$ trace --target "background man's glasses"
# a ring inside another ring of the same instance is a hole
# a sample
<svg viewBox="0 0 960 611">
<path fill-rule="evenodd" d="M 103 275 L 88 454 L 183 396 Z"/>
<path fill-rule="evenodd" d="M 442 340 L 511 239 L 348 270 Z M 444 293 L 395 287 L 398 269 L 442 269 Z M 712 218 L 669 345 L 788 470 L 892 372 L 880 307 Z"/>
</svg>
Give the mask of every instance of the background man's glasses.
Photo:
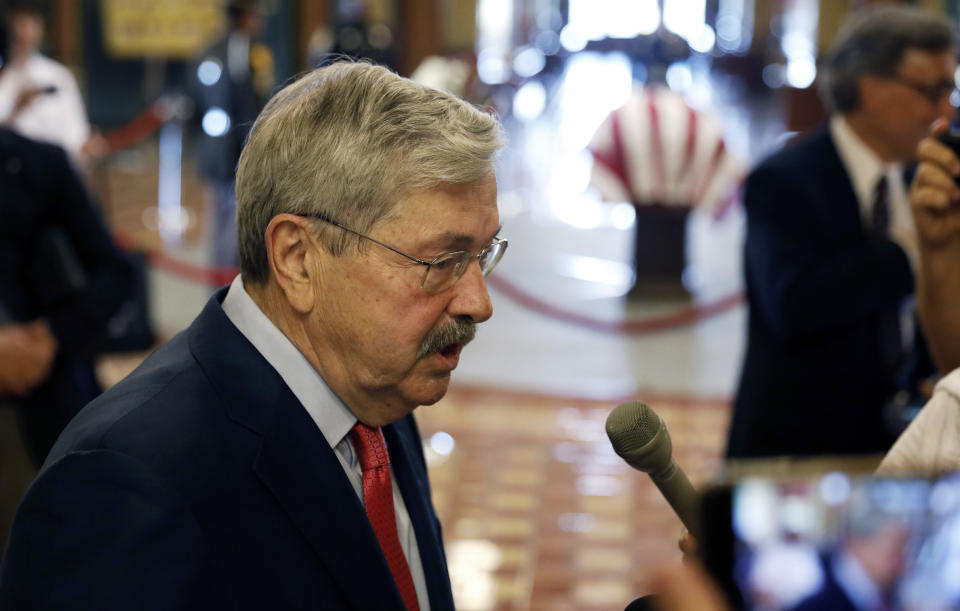
<svg viewBox="0 0 960 611">
<path fill-rule="evenodd" d="M 907 87 L 924 97 L 934 106 L 939 105 L 943 100 L 951 95 L 956 87 L 955 83 L 951 81 L 942 81 L 929 85 L 923 84 L 895 75 L 889 78 L 892 81 Z"/>
<path fill-rule="evenodd" d="M 475 256 L 483 276 L 487 276 L 496 266 L 506 250 L 508 243 L 506 239 L 494 238 L 490 244 L 483 248 L 475 255 L 468 251 L 458 251 L 441 254 L 429 261 L 423 260 L 405 253 L 389 245 L 344 226 L 321 214 L 303 214 L 302 216 L 318 219 L 383 247 L 426 267 L 421 286 L 427 293 L 434 294 L 442 292 L 450 288 L 463 276 L 471 261 Z"/>
</svg>

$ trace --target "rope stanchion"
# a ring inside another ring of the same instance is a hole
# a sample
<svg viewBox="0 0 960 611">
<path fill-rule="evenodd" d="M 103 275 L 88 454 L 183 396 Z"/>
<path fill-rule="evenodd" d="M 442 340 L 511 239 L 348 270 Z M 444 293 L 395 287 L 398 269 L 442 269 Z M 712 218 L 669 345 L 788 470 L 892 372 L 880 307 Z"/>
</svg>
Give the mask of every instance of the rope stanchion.
<svg viewBox="0 0 960 611">
<path fill-rule="evenodd" d="M 150 265 L 157 269 L 165 271 L 184 279 L 216 288 L 230 283 L 239 272 L 237 268 L 223 267 L 213 267 L 190 263 L 174 257 L 159 249 L 152 249 L 139 247 L 131 235 L 119 230 L 114 230 L 114 238 L 119 247 L 125 250 L 137 250 L 144 253 Z"/>
<path fill-rule="evenodd" d="M 192 111 L 192 104 L 186 96 L 178 95 L 172 95 L 159 98 L 155 101 L 136 117 L 126 124 L 107 133 L 102 136 L 107 146 L 106 154 L 109 155 L 134 146 L 147 139 L 155 133 L 167 122 L 172 120 L 183 121 L 187 119 Z"/>
<path fill-rule="evenodd" d="M 743 291 L 737 291 L 705 304 L 687 307 L 669 313 L 636 320 L 607 321 L 565 310 L 527 293 L 501 276 L 491 276 L 486 279 L 488 284 L 519 305 L 553 319 L 587 328 L 595 331 L 618 334 L 641 335 L 664 331 L 686 326 L 698 321 L 721 313 L 744 303 L 745 297 Z"/>
<path fill-rule="evenodd" d="M 108 147 L 107 153 L 111 154 L 131 147 L 143 141 L 157 131 L 165 122 L 167 117 L 160 102 L 156 102 L 127 124 L 103 135 Z"/>
<path fill-rule="evenodd" d="M 636 320 L 607 321 L 565 310 L 527 293 L 501 276 L 491 275 L 486 280 L 488 285 L 519 305 L 546 317 L 599 332 L 626 335 L 644 335 L 680 328 L 719 314 L 745 303 L 744 292 L 737 291 L 704 304 L 681 308 L 675 311 Z M 148 249 L 144 251 L 151 266 L 184 279 L 216 288 L 231 283 L 239 270 L 234 268 L 211 267 L 190 263 L 173 257 L 159 249 Z M 128 250 L 136 248 L 133 238 L 122 232 L 116 232 L 115 239 L 121 247 Z"/>
</svg>

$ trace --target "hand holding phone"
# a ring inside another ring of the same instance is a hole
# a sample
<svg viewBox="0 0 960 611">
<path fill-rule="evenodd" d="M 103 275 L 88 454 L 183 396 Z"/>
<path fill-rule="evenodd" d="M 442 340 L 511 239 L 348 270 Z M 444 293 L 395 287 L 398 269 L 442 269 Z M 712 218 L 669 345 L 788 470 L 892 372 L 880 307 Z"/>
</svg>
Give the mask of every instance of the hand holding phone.
<svg viewBox="0 0 960 611">
<path fill-rule="evenodd" d="M 15 115 L 31 104 L 36 99 L 43 96 L 55 94 L 58 90 L 56 85 L 51 84 L 49 85 L 27 87 L 20 90 L 16 98 L 11 115 Z"/>
<path fill-rule="evenodd" d="M 943 132 L 937 136 L 938 140 L 949 147 L 960 160 L 960 129 L 950 129 Z"/>
<path fill-rule="evenodd" d="M 960 169 L 960 131 L 946 130 L 925 138 L 918 147 L 918 167 L 910 189 L 910 202 L 921 250 L 932 251 L 938 250 L 960 236 Z M 938 129 L 942 130 L 945 125 L 940 125 Z"/>
</svg>

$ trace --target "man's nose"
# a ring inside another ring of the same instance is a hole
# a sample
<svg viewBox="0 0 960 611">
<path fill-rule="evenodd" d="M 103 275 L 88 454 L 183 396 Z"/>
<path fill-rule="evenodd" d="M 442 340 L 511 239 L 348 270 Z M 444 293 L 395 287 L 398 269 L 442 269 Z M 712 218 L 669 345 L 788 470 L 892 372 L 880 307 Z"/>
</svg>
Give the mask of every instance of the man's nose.
<svg viewBox="0 0 960 611">
<path fill-rule="evenodd" d="M 476 259 L 473 259 L 464 274 L 454 286 L 453 289 L 456 293 L 449 307 L 451 316 L 466 316 L 476 323 L 484 322 L 492 316 L 492 305 L 487 288 L 485 278 Z"/>
</svg>

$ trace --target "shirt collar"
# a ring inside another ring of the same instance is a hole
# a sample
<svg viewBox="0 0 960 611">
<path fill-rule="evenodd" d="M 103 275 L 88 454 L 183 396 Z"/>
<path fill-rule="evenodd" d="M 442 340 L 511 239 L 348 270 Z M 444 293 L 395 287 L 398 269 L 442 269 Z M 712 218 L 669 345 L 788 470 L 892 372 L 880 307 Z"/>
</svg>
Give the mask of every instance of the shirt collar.
<svg viewBox="0 0 960 611">
<path fill-rule="evenodd" d="M 879 608 L 882 601 L 881 595 L 876 585 L 857 558 L 845 551 L 838 551 L 833 564 L 833 571 L 837 584 L 848 596 L 856 608 L 863 609 Z"/>
<path fill-rule="evenodd" d="M 902 176 L 902 166 L 898 163 L 885 164 L 879 157 L 854 131 L 847 120 L 841 115 L 833 115 L 830 121 L 830 132 L 839 155 L 850 179 L 861 208 L 868 211 L 873 204 L 875 188 L 880 178 L 886 174 L 890 183 Z"/>
<path fill-rule="evenodd" d="M 314 421 L 332 449 L 339 444 L 358 420 L 338 396 L 330 388 L 312 365 L 284 334 L 261 310 L 245 290 L 241 276 L 237 275 L 231 284 L 222 306 L 227 317 L 240 332 L 278 373 Z"/>
</svg>

